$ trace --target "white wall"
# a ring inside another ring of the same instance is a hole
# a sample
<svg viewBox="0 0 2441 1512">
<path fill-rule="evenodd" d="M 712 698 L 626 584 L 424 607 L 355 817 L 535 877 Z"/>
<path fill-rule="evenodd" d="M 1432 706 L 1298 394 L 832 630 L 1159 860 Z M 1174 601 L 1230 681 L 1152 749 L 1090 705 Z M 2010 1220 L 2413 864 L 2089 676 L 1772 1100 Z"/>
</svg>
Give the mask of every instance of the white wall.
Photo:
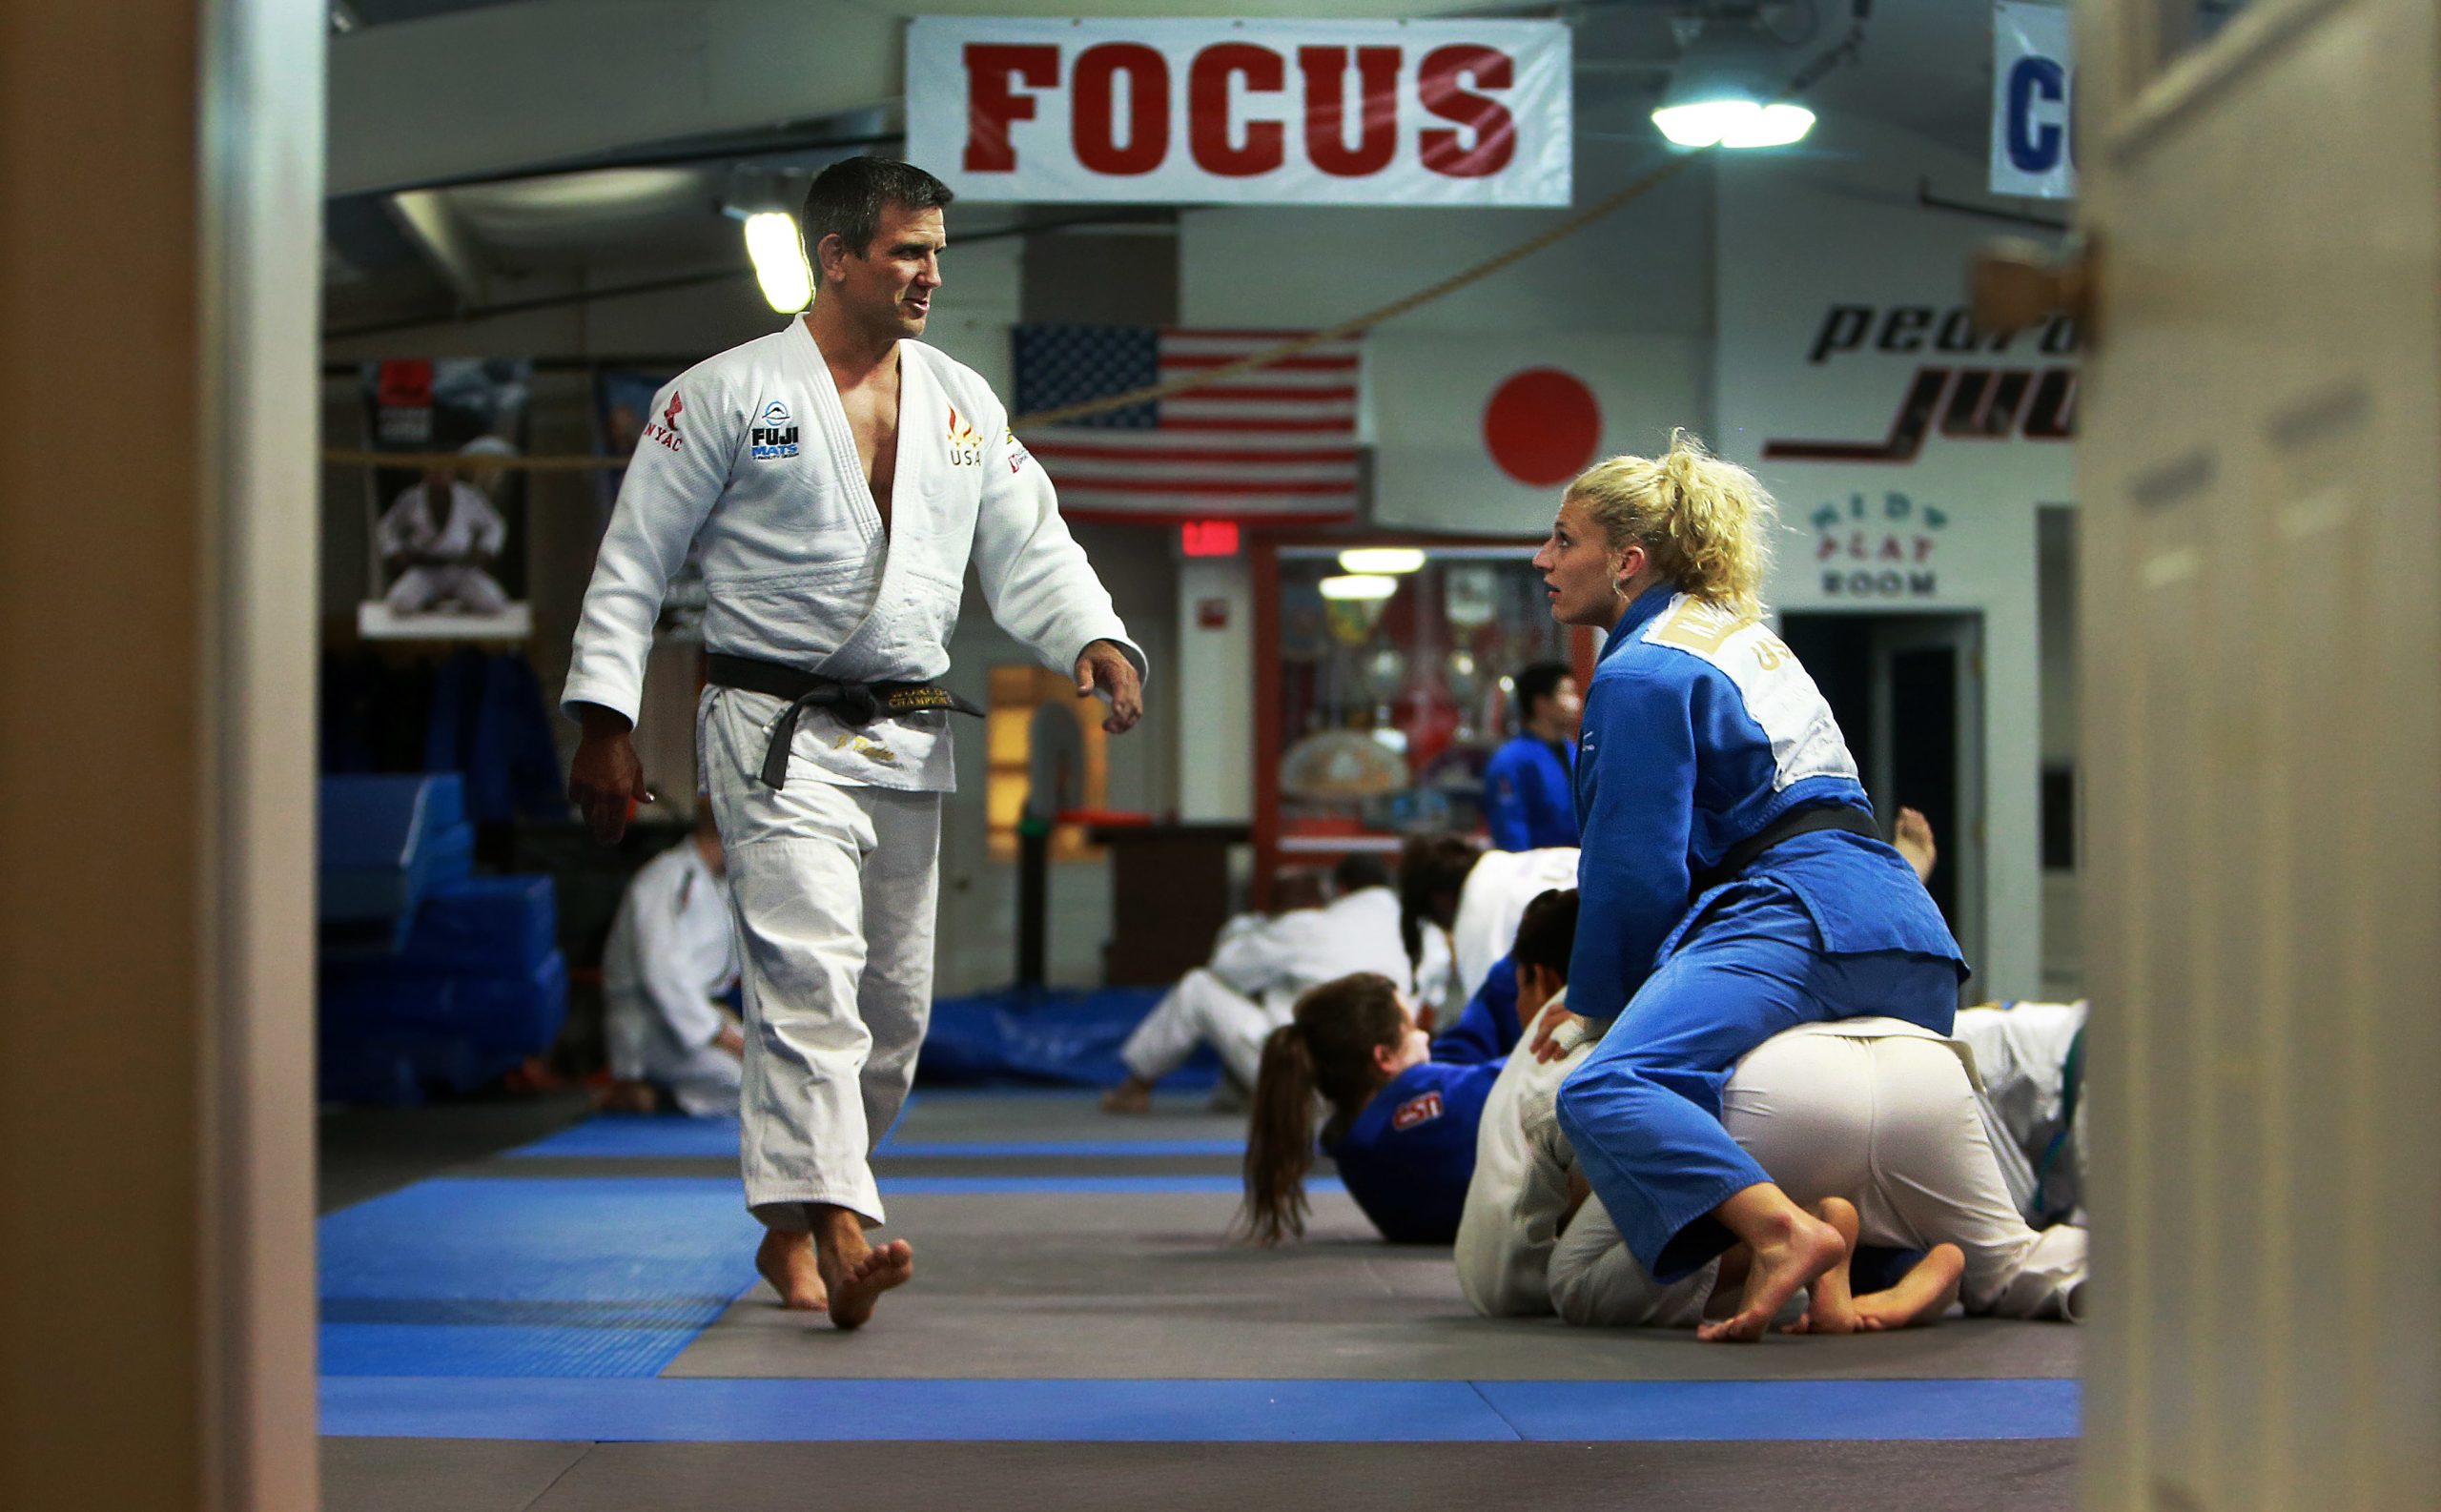
<svg viewBox="0 0 2441 1512">
<path fill-rule="evenodd" d="M 1890 434 L 1901 397 L 1924 365 L 2074 366 L 2074 355 L 2043 355 L 2029 336 L 2002 354 L 1938 352 L 1938 313 L 1918 351 L 1852 351 L 1808 360 L 1833 305 L 1873 306 L 1882 321 L 1894 306 L 1961 307 L 1971 253 L 2006 227 L 1918 205 L 1919 184 L 1953 197 L 1979 198 L 1984 165 L 1893 129 L 1832 120 L 1802 155 L 1723 161 L 1718 174 L 1719 345 L 1714 446 L 1725 456 L 1755 468 L 1780 501 L 1787 527 L 1770 597 L 1784 610 L 1979 611 L 1985 620 L 1986 940 L 1975 991 L 1994 996 L 2034 995 L 2041 986 L 2043 907 L 2038 828 L 2042 695 L 2038 627 L 2038 506 L 2074 501 L 2071 446 L 2060 441 L 1928 439 L 1910 461 L 1801 461 L 1763 456 L 1769 439 L 1880 441 Z M 1884 571 L 1877 555 L 1850 566 L 1845 556 L 1855 526 L 1816 529 L 1808 517 L 1826 504 L 1844 510 L 1860 494 L 1870 516 L 1882 516 L 1891 493 L 1904 494 L 1915 513 L 1894 525 L 1879 518 L 1865 521 L 1869 554 L 1894 535 L 1911 558 L 1924 540 L 1930 554 L 1897 577 L 1897 593 L 1858 598 L 1850 589 L 1855 570 Z"/>
</svg>

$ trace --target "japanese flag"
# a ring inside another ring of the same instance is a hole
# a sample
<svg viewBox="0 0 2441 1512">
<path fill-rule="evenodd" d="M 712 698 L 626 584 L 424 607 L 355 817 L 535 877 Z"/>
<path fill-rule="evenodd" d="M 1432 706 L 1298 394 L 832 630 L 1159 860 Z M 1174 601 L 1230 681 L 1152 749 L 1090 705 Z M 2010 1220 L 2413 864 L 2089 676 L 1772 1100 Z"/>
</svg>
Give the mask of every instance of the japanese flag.
<svg viewBox="0 0 2441 1512">
<path fill-rule="evenodd" d="M 1568 333 L 1493 337 L 1377 333 L 1367 337 L 1376 455 L 1374 519 L 1378 524 L 1461 534 L 1540 537 L 1549 524 L 1566 484 L 1593 460 L 1623 451 L 1653 456 L 1666 449 L 1673 425 L 1702 431 L 1711 410 L 1702 338 L 1680 334 Z"/>
</svg>

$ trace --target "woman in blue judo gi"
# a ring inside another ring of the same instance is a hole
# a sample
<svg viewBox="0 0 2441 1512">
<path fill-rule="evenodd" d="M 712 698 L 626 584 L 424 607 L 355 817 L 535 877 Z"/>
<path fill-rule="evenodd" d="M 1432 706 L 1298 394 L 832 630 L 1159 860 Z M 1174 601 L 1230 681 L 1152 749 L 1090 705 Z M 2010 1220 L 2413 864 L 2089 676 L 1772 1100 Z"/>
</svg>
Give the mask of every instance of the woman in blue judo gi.
<svg viewBox="0 0 2441 1512">
<path fill-rule="evenodd" d="M 1966 968 L 1959 947 L 1911 866 L 1879 838 L 1853 757 L 1819 690 L 1760 615 L 1775 508 L 1754 477 L 1678 432 L 1664 458 L 1612 457 L 1571 483 L 1537 557 L 1556 620 L 1609 632 L 1587 694 L 1575 785 L 1582 841 L 1580 923 L 1569 978 L 1573 1010 L 1616 1024 L 1559 1092 L 1559 1122 L 1637 1260 L 1667 1284 L 1743 1239 L 1755 1256 L 1739 1311 L 1700 1330 L 1704 1338 L 1758 1338 L 1782 1302 L 1845 1255 L 1839 1233 L 1791 1201 L 1720 1127 L 1720 1092 L 1739 1058 L 1780 1031 L 1807 1022 L 1887 1014 L 1948 1034 Z"/>
</svg>

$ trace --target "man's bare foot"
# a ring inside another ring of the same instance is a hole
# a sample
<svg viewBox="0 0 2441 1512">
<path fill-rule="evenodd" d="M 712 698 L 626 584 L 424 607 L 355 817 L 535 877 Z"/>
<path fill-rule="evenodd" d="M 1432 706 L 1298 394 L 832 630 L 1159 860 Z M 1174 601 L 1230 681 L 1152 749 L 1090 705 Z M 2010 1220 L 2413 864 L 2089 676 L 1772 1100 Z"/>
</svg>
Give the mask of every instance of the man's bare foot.
<svg viewBox="0 0 2441 1512">
<path fill-rule="evenodd" d="M 1936 865 L 1938 853 L 1933 829 L 1925 816 L 1919 811 L 1911 807 L 1900 807 L 1894 828 L 1893 847 L 1909 862 L 1922 882 L 1928 882 Z"/>
<path fill-rule="evenodd" d="M 1105 1092 L 1100 1100 L 1100 1108 L 1105 1113 L 1118 1114 L 1148 1114 L 1151 1110 L 1152 1084 L 1131 1074 L 1126 1080 Z"/>
<path fill-rule="evenodd" d="M 1936 1246 L 1892 1288 L 1856 1298 L 1855 1305 L 1859 1327 L 1868 1333 L 1935 1323 L 1959 1297 L 1963 1271 L 1963 1255 L 1958 1245 L 1944 1243 Z"/>
<path fill-rule="evenodd" d="M 912 1247 L 904 1240 L 894 1240 L 878 1248 L 865 1248 L 834 1257 L 827 1251 L 822 1253 L 824 1277 L 830 1287 L 831 1321 L 841 1330 L 853 1330 L 871 1319 L 880 1294 L 908 1282 L 913 1274 Z"/>
<path fill-rule="evenodd" d="M 1697 1338 L 1706 1341 L 1752 1341 L 1760 1338 L 1782 1307 L 1795 1294 L 1844 1260 L 1849 1247 L 1836 1229 L 1792 1204 L 1775 1187 L 1764 1182 L 1736 1195 L 1716 1211 L 1753 1248 L 1753 1260 L 1738 1311 L 1729 1318 L 1700 1325 Z"/>
<path fill-rule="evenodd" d="M 814 1245 L 810 1234 L 767 1230 L 756 1256 L 756 1270 L 778 1295 L 780 1306 L 785 1310 L 822 1311 L 828 1307 L 828 1292 L 818 1267 Z"/>
<path fill-rule="evenodd" d="M 1840 1197 L 1828 1197 L 1812 1209 L 1812 1214 L 1836 1231 L 1847 1251 L 1837 1262 L 1810 1283 L 1808 1311 L 1783 1331 L 1794 1334 L 1845 1335 L 1859 1331 L 1862 1326 L 1851 1286 L 1851 1261 L 1860 1225 L 1854 1206 Z"/>
</svg>

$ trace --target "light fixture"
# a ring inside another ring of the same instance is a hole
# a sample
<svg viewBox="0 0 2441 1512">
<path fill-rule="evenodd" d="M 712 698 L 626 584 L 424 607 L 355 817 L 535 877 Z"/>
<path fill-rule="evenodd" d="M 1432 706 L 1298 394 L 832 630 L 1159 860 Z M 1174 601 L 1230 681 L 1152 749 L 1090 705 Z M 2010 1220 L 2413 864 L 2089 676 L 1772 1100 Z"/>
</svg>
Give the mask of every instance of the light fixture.
<svg viewBox="0 0 2441 1512">
<path fill-rule="evenodd" d="M 1375 574 L 1351 574 L 1322 579 L 1319 591 L 1325 600 L 1364 602 L 1385 600 L 1394 596 L 1398 590 L 1399 581 L 1396 577 Z"/>
<path fill-rule="evenodd" d="M 745 239 L 763 293 L 773 311 L 792 315 L 804 310 L 813 297 L 811 277 L 796 218 L 786 212 L 769 211 L 749 215 L 745 221 Z"/>
<path fill-rule="evenodd" d="M 1348 548 L 1339 553 L 1338 562 L 1343 571 L 1351 574 L 1406 574 L 1419 570 L 1427 559 L 1422 549 L 1406 547 Z"/>
<path fill-rule="evenodd" d="M 1750 149 L 1789 145 L 1805 137 L 1815 120 L 1814 113 L 1801 106 L 1776 102 L 1783 82 L 1773 77 L 1772 48 L 1762 36 L 1715 21 L 1688 40 L 1663 96 L 1651 115 L 1655 125 L 1672 143 L 1689 148 Z"/>
</svg>

